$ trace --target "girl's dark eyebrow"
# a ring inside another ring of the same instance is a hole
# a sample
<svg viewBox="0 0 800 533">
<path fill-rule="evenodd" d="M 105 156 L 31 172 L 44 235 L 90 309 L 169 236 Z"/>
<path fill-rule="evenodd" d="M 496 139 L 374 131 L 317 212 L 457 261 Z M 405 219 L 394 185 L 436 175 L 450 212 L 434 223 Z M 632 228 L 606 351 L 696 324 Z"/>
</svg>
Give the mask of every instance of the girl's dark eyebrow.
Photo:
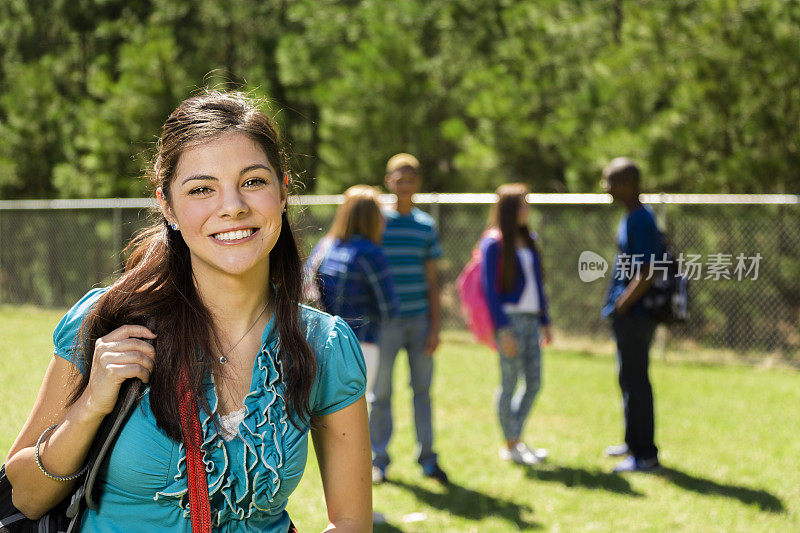
<svg viewBox="0 0 800 533">
<path fill-rule="evenodd" d="M 268 166 L 260 163 L 256 163 L 246 167 L 240 171 L 240 177 L 247 173 L 253 170 L 260 169 L 271 171 L 271 168 Z M 186 184 L 188 182 L 192 180 L 208 180 L 217 181 L 217 178 L 207 175 L 198 174 L 196 175 L 192 175 L 188 177 L 183 180 L 182 184 Z"/>
<path fill-rule="evenodd" d="M 259 163 L 255 164 L 253 164 L 246 167 L 240 171 L 240 176 L 242 176 L 248 172 L 249 172 L 256 169 L 263 169 L 268 171 L 268 172 L 272 170 L 269 166 Z"/>
<path fill-rule="evenodd" d="M 183 180 L 182 184 L 186 184 L 188 182 L 192 180 L 208 180 L 217 181 L 217 178 L 207 175 L 197 174 L 199 175 L 192 175 L 188 177 Z"/>
</svg>

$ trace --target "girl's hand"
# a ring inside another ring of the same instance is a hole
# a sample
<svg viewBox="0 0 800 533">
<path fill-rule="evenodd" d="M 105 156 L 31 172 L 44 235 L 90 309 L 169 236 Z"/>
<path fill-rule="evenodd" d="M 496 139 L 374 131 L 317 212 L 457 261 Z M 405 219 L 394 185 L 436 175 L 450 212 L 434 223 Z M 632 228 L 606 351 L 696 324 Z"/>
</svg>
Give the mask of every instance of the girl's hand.
<svg viewBox="0 0 800 533">
<path fill-rule="evenodd" d="M 438 329 L 431 329 L 426 339 L 424 354 L 427 356 L 432 356 L 439 345 L 440 342 Z"/>
<path fill-rule="evenodd" d="M 550 325 L 546 325 L 541 327 L 542 336 L 541 341 L 541 346 L 547 346 L 551 344 L 553 340 L 553 334 L 552 329 Z"/>
<path fill-rule="evenodd" d="M 513 358 L 517 356 L 517 343 L 511 328 L 504 328 L 499 331 L 499 346 L 501 354 L 504 356 Z"/>
<path fill-rule="evenodd" d="M 121 384 L 128 378 L 138 378 L 147 383 L 154 366 L 155 352 L 153 345 L 142 339 L 155 339 L 156 335 L 144 326 L 132 325 L 124 325 L 96 340 L 89 382 L 83 395 L 87 408 L 99 415 L 104 416 L 112 411 L 115 405 Z"/>
</svg>

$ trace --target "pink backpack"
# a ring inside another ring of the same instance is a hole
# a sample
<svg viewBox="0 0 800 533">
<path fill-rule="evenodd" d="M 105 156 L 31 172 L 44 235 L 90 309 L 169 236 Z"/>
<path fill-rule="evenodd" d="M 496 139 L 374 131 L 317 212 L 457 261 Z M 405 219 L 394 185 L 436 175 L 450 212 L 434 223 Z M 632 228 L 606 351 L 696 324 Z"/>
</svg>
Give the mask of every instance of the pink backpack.
<svg viewBox="0 0 800 533">
<path fill-rule="evenodd" d="M 495 328 L 492 320 L 481 279 L 480 264 L 482 257 L 480 249 L 477 245 L 472 252 L 472 256 L 457 278 L 456 284 L 461 305 L 461 313 L 469 329 L 473 334 L 477 341 L 493 349 L 497 349 L 495 338 Z M 500 232 L 494 228 L 484 233 L 480 239 L 489 236 L 500 238 Z"/>
</svg>

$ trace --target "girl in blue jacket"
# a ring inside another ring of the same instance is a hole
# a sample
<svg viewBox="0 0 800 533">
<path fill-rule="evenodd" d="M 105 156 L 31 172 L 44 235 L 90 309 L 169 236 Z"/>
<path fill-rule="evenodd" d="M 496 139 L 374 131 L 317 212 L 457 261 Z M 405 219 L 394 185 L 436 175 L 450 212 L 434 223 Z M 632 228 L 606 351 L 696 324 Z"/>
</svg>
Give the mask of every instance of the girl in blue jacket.
<svg viewBox="0 0 800 533">
<path fill-rule="evenodd" d="M 523 427 L 540 387 L 541 373 L 540 328 L 543 344 L 550 344 L 552 336 L 543 279 L 541 257 L 536 242 L 536 234 L 529 231 L 527 224 L 530 208 L 526 198 L 529 191 L 522 183 L 501 185 L 497 190 L 498 200 L 490 214 L 490 229 L 481 241 L 481 280 L 496 333 L 501 372 L 501 385 L 497 405 L 499 419 L 506 442 L 499 452 L 500 458 L 520 464 L 536 464 L 549 454 L 545 449 L 531 449 L 520 440 Z"/>
<path fill-rule="evenodd" d="M 386 256 L 381 247 L 384 222 L 379 203 L 380 195 L 376 188 L 365 185 L 355 185 L 345 191 L 343 203 L 338 208 L 330 231 L 325 237 L 329 242 L 324 249 L 316 271 L 315 283 L 320 296 L 319 305 L 328 313 L 339 316 L 352 328 L 360 343 L 367 367 L 367 389 L 368 399 L 371 394 L 379 360 L 379 338 L 381 329 L 399 314 L 399 305 Z"/>
</svg>

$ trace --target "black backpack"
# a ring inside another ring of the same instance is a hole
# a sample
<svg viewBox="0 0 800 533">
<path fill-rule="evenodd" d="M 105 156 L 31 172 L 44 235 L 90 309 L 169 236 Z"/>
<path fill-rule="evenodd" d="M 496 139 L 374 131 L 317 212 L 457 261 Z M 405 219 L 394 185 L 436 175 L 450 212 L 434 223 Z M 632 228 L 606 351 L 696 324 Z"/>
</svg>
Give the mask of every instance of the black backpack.
<svg viewBox="0 0 800 533">
<path fill-rule="evenodd" d="M 657 259 L 653 264 L 653 269 L 651 273 L 655 279 L 649 289 L 641 299 L 642 307 L 657 321 L 665 324 L 682 323 L 688 320 L 689 312 L 689 279 L 685 272 L 680 270 L 680 266 L 667 240 L 662 234 L 662 246 L 663 254 L 661 259 Z"/>
<path fill-rule="evenodd" d="M 87 458 L 89 468 L 85 478 L 74 485 L 70 494 L 47 513 L 37 520 L 30 520 L 14 506 L 12 500 L 12 487 L 5 474 L 4 465 L 0 470 L 0 533 L 71 533 L 79 529 L 81 516 L 85 508 L 96 509 L 99 499 L 98 488 L 95 483 L 98 474 L 121 429 L 133 407 L 138 401 L 142 384 L 138 379 L 128 379 L 122 385 L 115 408 L 104 420 L 95 438 Z"/>
</svg>

